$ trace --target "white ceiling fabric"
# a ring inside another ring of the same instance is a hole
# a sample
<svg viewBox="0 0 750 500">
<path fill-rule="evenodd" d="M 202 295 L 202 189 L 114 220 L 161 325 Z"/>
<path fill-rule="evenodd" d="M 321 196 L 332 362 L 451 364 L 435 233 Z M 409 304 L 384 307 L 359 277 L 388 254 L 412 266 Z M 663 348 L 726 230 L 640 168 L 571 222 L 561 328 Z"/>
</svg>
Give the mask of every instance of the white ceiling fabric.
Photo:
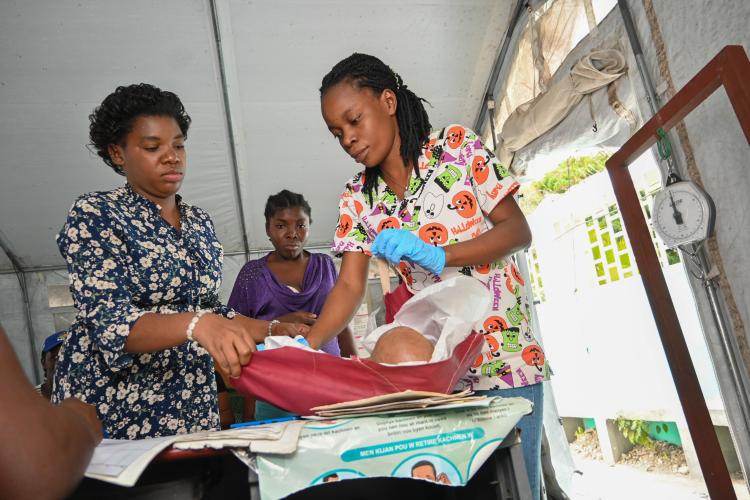
<svg viewBox="0 0 750 500">
<path fill-rule="evenodd" d="M 53 240 L 75 198 L 85 192 L 110 189 L 124 182 L 87 149 L 89 112 L 118 85 L 145 81 L 179 94 L 193 120 L 188 139 L 188 173 L 181 193 L 187 202 L 205 208 L 213 218 L 226 253 L 245 251 L 232 169 L 232 159 L 210 0 L 95 0 L 37 0 L 0 3 L 0 170 L 0 236 L 26 270 L 64 265 Z M 284 188 L 302 192 L 312 204 L 314 219 L 310 244 L 326 245 L 331 239 L 339 191 L 357 168 L 329 135 L 320 117 L 318 89 L 322 76 L 340 59 L 355 51 L 374 53 L 391 65 L 414 91 L 432 102 L 431 119 L 435 127 L 450 122 L 469 122 L 477 111 L 513 2 L 488 0 L 382 1 L 367 0 L 254 2 L 234 0 L 215 1 L 239 171 L 249 250 L 269 249 L 262 215 L 266 197 Z M 0 256 L 0 272 L 11 269 L 9 260 Z"/>
</svg>

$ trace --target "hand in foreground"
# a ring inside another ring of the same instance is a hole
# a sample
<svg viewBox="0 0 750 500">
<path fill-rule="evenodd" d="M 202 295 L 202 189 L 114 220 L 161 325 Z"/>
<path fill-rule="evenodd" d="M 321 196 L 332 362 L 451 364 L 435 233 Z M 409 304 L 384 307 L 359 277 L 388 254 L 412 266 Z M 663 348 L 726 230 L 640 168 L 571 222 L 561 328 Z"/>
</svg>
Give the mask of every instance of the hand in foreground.
<svg viewBox="0 0 750 500">
<path fill-rule="evenodd" d="M 310 329 L 308 325 L 302 323 L 280 322 L 281 323 L 274 324 L 271 329 L 271 334 L 275 336 L 284 336 L 295 337 L 299 335 L 306 337 Z"/>
<path fill-rule="evenodd" d="M 76 398 L 69 398 L 62 401 L 59 405 L 59 407 L 70 411 L 83 421 L 88 429 L 95 444 L 98 444 L 102 439 L 102 424 L 98 417 L 94 406 L 83 402 Z"/>
<path fill-rule="evenodd" d="M 210 353 L 223 372 L 233 378 L 238 378 L 244 365 L 248 364 L 252 353 L 256 351 L 256 346 L 251 334 L 245 323 L 241 321 L 227 319 L 220 315 L 210 313 L 203 316 L 198 322 L 193 332 L 193 338 Z"/>
<path fill-rule="evenodd" d="M 281 322 L 297 323 L 301 323 L 307 325 L 313 325 L 317 318 L 317 314 L 305 311 L 298 311 L 294 312 L 291 312 L 278 317 L 276 319 Z"/>
<path fill-rule="evenodd" d="M 407 230 L 401 229 L 388 228 L 381 231 L 374 240 L 371 250 L 374 256 L 384 258 L 394 264 L 404 260 L 417 264 L 434 274 L 440 274 L 445 267 L 445 251 L 440 247 L 429 245 Z"/>
</svg>

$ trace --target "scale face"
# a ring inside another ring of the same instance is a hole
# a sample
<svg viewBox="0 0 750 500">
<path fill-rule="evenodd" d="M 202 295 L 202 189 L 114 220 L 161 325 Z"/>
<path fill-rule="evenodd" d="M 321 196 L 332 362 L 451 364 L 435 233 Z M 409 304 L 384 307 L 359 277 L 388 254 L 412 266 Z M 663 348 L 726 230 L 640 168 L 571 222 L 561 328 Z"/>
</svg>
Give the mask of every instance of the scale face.
<svg viewBox="0 0 750 500">
<path fill-rule="evenodd" d="M 678 246 L 705 240 L 713 230 L 715 218 L 715 208 L 713 202 L 707 193 L 695 183 L 686 181 L 679 181 L 667 185 L 655 196 L 653 205 L 652 220 L 655 230 L 667 247 L 673 248 Z"/>
</svg>

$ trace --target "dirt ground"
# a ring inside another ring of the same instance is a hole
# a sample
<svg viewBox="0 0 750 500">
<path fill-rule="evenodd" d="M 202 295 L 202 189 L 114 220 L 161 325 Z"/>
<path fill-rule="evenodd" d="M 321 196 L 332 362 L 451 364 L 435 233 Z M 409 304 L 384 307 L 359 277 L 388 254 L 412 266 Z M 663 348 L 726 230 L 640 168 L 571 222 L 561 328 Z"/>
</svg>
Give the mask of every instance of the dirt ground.
<svg viewBox="0 0 750 500">
<path fill-rule="evenodd" d="M 671 473 L 687 475 L 689 471 L 683 451 L 680 447 L 661 441 L 654 441 L 652 446 L 636 446 L 628 452 L 623 454 L 619 462 L 628 465 L 650 472 Z"/>
<path fill-rule="evenodd" d="M 588 430 L 569 445 L 577 471 L 574 475 L 572 490 L 569 495 L 574 500 L 621 500 L 636 498 L 643 500 L 658 499 L 681 500 L 709 499 L 703 480 L 689 477 L 684 455 L 680 448 L 664 442 L 655 442 L 652 447 L 637 446 L 623 456 L 615 466 L 608 466 L 603 460 L 596 430 Z M 733 477 L 733 484 L 738 500 L 750 500 L 750 492 L 740 474 Z"/>
<path fill-rule="evenodd" d="M 576 440 L 569 445 L 572 453 L 587 459 L 598 460 L 603 460 L 598 438 L 598 432 L 594 429 L 590 429 L 577 436 Z"/>
</svg>

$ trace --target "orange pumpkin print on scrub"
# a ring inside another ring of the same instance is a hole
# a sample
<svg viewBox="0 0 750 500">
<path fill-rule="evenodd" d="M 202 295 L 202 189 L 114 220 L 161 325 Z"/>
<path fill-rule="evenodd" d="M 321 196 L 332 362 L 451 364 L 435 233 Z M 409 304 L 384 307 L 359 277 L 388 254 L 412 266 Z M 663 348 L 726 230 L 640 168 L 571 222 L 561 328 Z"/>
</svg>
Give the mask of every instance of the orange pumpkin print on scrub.
<svg viewBox="0 0 750 500">
<path fill-rule="evenodd" d="M 352 228 L 352 220 L 350 216 L 346 214 L 341 214 L 338 225 L 337 226 L 336 235 L 341 238 L 345 237 L 349 232 Z"/>
<path fill-rule="evenodd" d="M 478 273 L 483 274 L 487 274 L 490 272 L 491 268 L 491 264 L 481 264 L 483 265 L 478 265 L 474 268 Z"/>
<path fill-rule="evenodd" d="M 477 204 L 474 195 L 467 191 L 461 191 L 454 196 L 452 200 L 452 204 L 447 206 L 449 209 L 454 210 L 460 215 L 465 218 L 471 218 L 477 213 Z"/>
<path fill-rule="evenodd" d="M 512 280 L 510 276 L 508 276 L 505 281 L 506 287 L 507 289 L 510 293 L 515 295 L 517 291 L 517 286 L 513 284 Z"/>
<path fill-rule="evenodd" d="M 411 268 L 403 262 L 399 262 L 399 270 L 401 275 L 406 282 L 409 287 L 413 284 L 413 278 Z"/>
<path fill-rule="evenodd" d="M 508 328 L 507 323 L 503 317 L 497 316 L 490 316 L 484 323 L 484 329 L 486 333 L 492 333 L 499 332 Z"/>
<path fill-rule="evenodd" d="M 530 366 L 534 366 L 541 371 L 541 366 L 543 366 L 545 358 L 544 353 L 538 345 L 532 345 L 525 347 L 522 353 L 522 358 L 526 364 Z"/>
<path fill-rule="evenodd" d="M 428 161 L 431 160 L 433 148 L 437 141 L 436 137 L 432 137 L 428 142 L 425 147 L 425 156 Z"/>
<path fill-rule="evenodd" d="M 362 211 L 363 211 L 363 207 L 362 203 L 357 200 L 354 200 L 355 210 L 357 214 L 357 215 L 361 215 Z"/>
<path fill-rule="evenodd" d="M 378 226 L 377 231 L 379 232 L 384 229 L 391 228 L 400 229 L 400 223 L 398 219 L 394 217 L 389 217 L 386 219 L 382 220 Z"/>
<path fill-rule="evenodd" d="M 479 354 L 475 359 L 474 363 L 472 364 L 472 368 L 476 369 L 480 367 L 483 363 L 485 358 L 485 354 Z"/>
<path fill-rule="evenodd" d="M 419 231 L 419 237 L 427 244 L 436 246 L 445 244 L 448 239 L 448 230 L 443 224 L 437 223 L 430 223 L 421 227 Z"/>
<path fill-rule="evenodd" d="M 520 285 L 524 285 L 524 281 L 517 266 L 515 264 L 511 263 L 511 272 L 514 278 Z"/>
<path fill-rule="evenodd" d="M 485 183 L 489 177 L 489 173 L 490 169 L 487 165 L 487 158 L 480 156 L 476 156 L 472 163 L 472 170 L 475 181 L 480 185 Z"/>
<path fill-rule="evenodd" d="M 447 144 L 450 148 L 455 149 L 459 147 L 463 144 L 465 137 L 465 128 L 460 126 L 453 126 L 447 131 L 446 136 L 447 140 Z"/>
<path fill-rule="evenodd" d="M 496 338 L 494 336 L 490 335 L 485 335 L 485 337 L 484 337 L 487 342 L 491 352 L 493 354 L 497 353 L 500 349 L 500 344 Z"/>
<path fill-rule="evenodd" d="M 490 361 L 499 356 L 499 352 L 501 347 L 499 342 L 494 336 L 490 335 L 484 335 L 484 338 L 488 345 L 490 352 L 486 352 L 478 355 L 473 364 L 471 368 L 478 368 L 482 365 L 485 360 Z"/>
</svg>

